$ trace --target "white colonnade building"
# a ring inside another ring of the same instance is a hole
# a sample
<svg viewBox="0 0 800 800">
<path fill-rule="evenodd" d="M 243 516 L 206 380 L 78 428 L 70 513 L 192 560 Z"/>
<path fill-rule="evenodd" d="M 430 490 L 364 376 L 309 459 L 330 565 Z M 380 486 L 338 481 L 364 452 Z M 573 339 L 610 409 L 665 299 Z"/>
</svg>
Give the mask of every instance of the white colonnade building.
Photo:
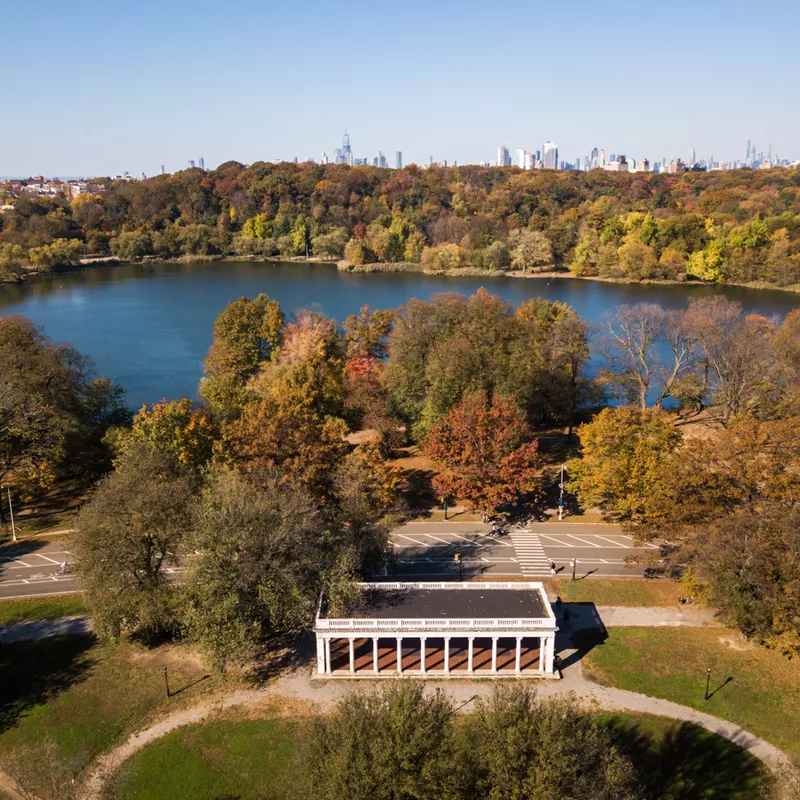
<svg viewBox="0 0 800 800">
<path fill-rule="evenodd" d="M 373 678 L 388 677 L 456 678 L 474 675 L 481 677 L 554 677 L 555 640 L 557 625 L 542 582 L 411 582 L 389 583 L 362 583 L 362 602 L 345 616 L 330 615 L 324 596 L 321 601 L 314 627 L 317 645 L 317 674 L 321 677 Z"/>
</svg>

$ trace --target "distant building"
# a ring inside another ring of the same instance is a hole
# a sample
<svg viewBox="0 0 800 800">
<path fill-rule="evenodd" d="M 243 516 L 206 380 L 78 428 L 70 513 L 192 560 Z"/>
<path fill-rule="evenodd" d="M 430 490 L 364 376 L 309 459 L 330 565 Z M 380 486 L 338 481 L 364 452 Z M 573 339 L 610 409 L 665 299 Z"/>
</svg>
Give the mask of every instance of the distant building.
<svg viewBox="0 0 800 800">
<path fill-rule="evenodd" d="M 498 149 L 497 158 L 497 166 L 502 167 L 511 166 L 511 159 L 509 149 L 505 145 L 501 145 Z"/>
<path fill-rule="evenodd" d="M 191 169 L 195 168 L 195 161 L 193 160 L 189 160 L 188 163 L 188 167 Z"/>
<path fill-rule="evenodd" d="M 161 166 L 160 173 L 161 175 L 165 175 L 165 168 L 163 164 Z"/>
<path fill-rule="evenodd" d="M 527 153 L 526 149 L 516 149 L 516 165 L 521 169 L 525 169 L 525 161 Z"/>
<path fill-rule="evenodd" d="M 525 152 L 524 167 L 522 167 L 526 170 L 531 170 L 535 168 L 535 154 L 529 152 Z"/>
<path fill-rule="evenodd" d="M 603 167 L 606 171 L 619 172 L 629 172 L 629 165 L 624 154 L 615 157 L 615 160 L 611 161 Z"/>
<path fill-rule="evenodd" d="M 697 163 L 696 158 L 696 152 L 694 147 L 693 145 L 690 151 L 689 166 L 692 167 Z"/>
<path fill-rule="evenodd" d="M 542 158 L 543 168 L 548 169 L 558 169 L 558 146 L 553 142 L 548 141 L 544 143 L 542 150 Z"/>
<path fill-rule="evenodd" d="M 204 158 L 202 157 L 200 157 L 199 162 L 199 168 L 204 171 L 205 171 Z"/>
<path fill-rule="evenodd" d="M 326 165 L 329 163 L 329 160 L 326 152 L 324 150 L 321 155 L 321 164 Z"/>
<path fill-rule="evenodd" d="M 397 170 L 398 170 L 402 169 L 403 165 L 402 151 L 396 151 L 396 163 L 395 165 Z"/>
</svg>

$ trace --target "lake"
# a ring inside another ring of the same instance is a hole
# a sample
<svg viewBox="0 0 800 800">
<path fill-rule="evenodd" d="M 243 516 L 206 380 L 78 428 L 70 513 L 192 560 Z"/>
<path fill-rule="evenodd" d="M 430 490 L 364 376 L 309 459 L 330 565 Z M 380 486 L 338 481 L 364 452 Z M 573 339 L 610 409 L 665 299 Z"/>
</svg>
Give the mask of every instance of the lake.
<svg viewBox="0 0 800 800">
<path fill-rule="evenodd" d="M 515 304 L 535 296 L 567 302 L 584 318 L 595 323 L 620 304 L 650 301 L 672 309 L 685 307 L 689 298 L 719 294 L 740 302 L 748 311 L 783 316 L 800 304 L 800 295 L 770 290 L 755 290 L 723 286 L 614 284 L 565 278 L 551 280 L 507 278 L 430 276 L 418 273 L 343 274 L 333 265 L 236 261 L 188 264 L 156 263 L 89 268 L 64 274 L 40 277 L 27 283 L 0 287 L 0 315 L 22 314 L 42 326 L 51 340 L 68 342 L 95 360 L 98 375 L 108 376 L 126 387 L 128 403 L 133 408 L 165 398 L 195 397 L 205 356 L 210 344 L 214 318 L 230 300 L 265 292 L 280 302 L 287 316 L 299 308 L 312 308 L 341 322 L 365 304 L 378 308 L 393 308 L 413 297 L 425 299 L 440 291 L 473 292 L 481 286 Z"/>
</svg>

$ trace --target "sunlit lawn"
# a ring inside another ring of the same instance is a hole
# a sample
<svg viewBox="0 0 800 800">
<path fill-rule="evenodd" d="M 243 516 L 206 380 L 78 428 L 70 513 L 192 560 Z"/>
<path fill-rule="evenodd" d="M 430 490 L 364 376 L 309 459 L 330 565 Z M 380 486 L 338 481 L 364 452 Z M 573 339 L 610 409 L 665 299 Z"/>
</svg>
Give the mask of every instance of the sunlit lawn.
<svg viewBox="0 0 800 800">
<path fill-rule="evenodd" d="M 298 766 L 298 739 L 302 734 L 304 722 L 276 718 L 239 720 L 229 718 L 177 730 L 137 754 L 124 765 L 113 783 L 112 794 L 120 800 L 158 800 L 165 798 L 200 800 L 235 798 L 242 800 L 283 800 L 300 796 L 297 784 L 302 768 Z M 724 739 L 694 726 L 647 715 L 602 714 L 599 719 L 611 732 L 618 747 L 633 759 L 648 790 L 647 798 L 661 800 L 759 800 L 765 796 L 766 771 L 757 759 Z"/>
<path fill-rule="evenodd" d="M 800 664 L 775 652 L 740 641 L 737 632 L 722 628 L 611 628 L 604 643 L 594 647 L 583 660 L 584 672 L 601 683 L 673 701 L 726 719 L 788 751 L 800 753 Z M 704 700 L 707 667 L 712 669 L 710 687 L 713 694 L 709 701 Z"/>
<path fill-rule="evenodd" d="M 68 766 L 70 774 L 77 775 L 89 761 L 121 740 L 150 719 L 161 709 L 179 707 L 197 702 L 200 696 L 220 687 L 213 678 L 197 682 L 203 675 L 192 661 L 184 671 L 177 662 L 174 653 L 164 655 L 170 665 L 170 682 L 173 692 L 183 689 L 177 696 L 166 698 L 163 671 L 158 654 L 130 644 L 97 644 L 91 636 L 70 636 L 4 646 L 0 666 L 0 758 L 15 751 L 33 751 L 50 741 L 56 746 L 60 762 Z"/>
<path fill-rule="evenodd" d="M 67 616 L 75 616 L 87 614 L 87 609 L 83 597 L 78 594 L 49 597 L 43 597 L 8 600 L 0 600 L 0 625 L 10 625 L 24 621 L 57 618 Z"/>
<path fill-rule="evenodd" d="M 620 606 L 678 606 L 678 599 L 681 594 L 680 583 L 664 578 L 653 579 L 635 578 L 611 579 L 590 577 L 574 581 L 569 578 L 562 578 L 552 581 L 547 581 L 548 587 L 552 584 L 554 589 L 564 601 L 579 602 L 592 602 L 597 605 Z"/>
<path fill-rule="evenodd" d="M 146 748 L 125 764 L 118 775 L 114 795 L 122 800 L 159 800 L 166 798 L 201 800 L 216 800 L 235 797 L 241 800 L 274 800 L 297 797 L 293 779 L 294 754 L 299 722 L 275 719 L 240 721 L 220 720 L 178 730 Z"/>
</svg>

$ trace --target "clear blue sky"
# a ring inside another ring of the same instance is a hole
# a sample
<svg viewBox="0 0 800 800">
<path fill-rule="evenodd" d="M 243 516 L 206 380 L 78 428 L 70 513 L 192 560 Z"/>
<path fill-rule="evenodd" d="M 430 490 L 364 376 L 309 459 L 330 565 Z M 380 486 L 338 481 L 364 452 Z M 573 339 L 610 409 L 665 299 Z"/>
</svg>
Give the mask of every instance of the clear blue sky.
<svg viewBox="0 0 800 800">
<path fill-rule="evenodd" d="M 231 158 L 244 162 L 331 154 L 347 125 L 356 156 L 373 156 L 380 148 L 393 164 L 395 150 L 403 150 L 405 161 L 447 158 L 461 163 L 495 159 L 498 144 L 536 150 L 548 139 L 558 142 L 561 158 L 572 160 L 596 146 L 637 158 L 686 157 L 694 144 L 699 157 L 744 158 L 747 139 L 786 157 L 800 157 L 800 4 L 793 0 L 705 0 L 529 1 L 435 0 L 329 2 L 325 0 L 3 0 L 0 20 L 5 52 L 0 129 L 0 175 L 156 173 L 163 162 L 169 172 L 184 168 L 188 159 L 204 156 L 208 168 Z"/>
</svg>

